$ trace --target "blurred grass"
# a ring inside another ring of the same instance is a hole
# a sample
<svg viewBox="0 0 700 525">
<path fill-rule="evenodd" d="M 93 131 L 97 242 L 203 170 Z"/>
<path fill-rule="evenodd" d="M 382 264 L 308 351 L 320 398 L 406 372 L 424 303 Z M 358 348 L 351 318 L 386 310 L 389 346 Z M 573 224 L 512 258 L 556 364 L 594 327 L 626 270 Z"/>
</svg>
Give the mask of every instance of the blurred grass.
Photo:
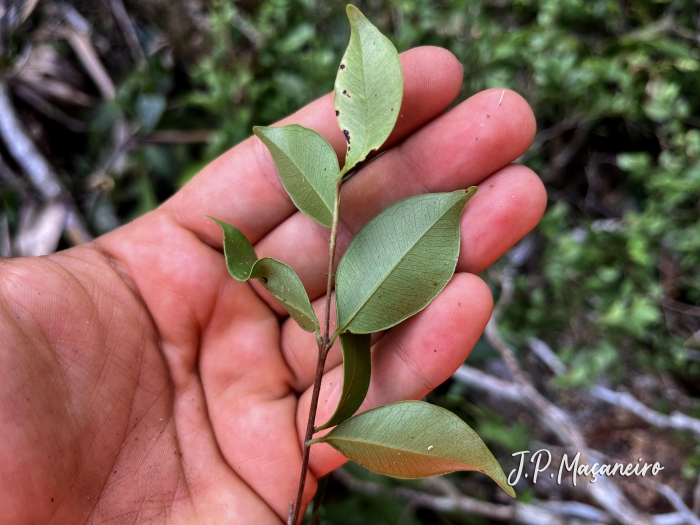
<svg viewBox="0 0 700 525">
<path fill-rule="evenodd" d="M 700 10 L 695 0 L 453 0 L 377 0 L 356 3 L 402 51 L 418 45 L 437 45 L 451 50 L 466 68 L 460 100 L 488 87 L 507 87 L 522 93 L 534 109 L 540 132 L 531 150 L 520 160 L 538 172 L 547 184 L 550 207 L 532 239 L 536 246 L 517 279 L 516 298 L 504 316 L 503 332 L 516 347 L 523 347 L 527 337 L 536 336 L 550 343 L 571 371 L 546 388 L 564 392 L 598 382 L 631 386 L 635 378 L 651 375 L 670 380 L 690 397 L 700 397 Z M 75 9 L 90 23 L 93 42 L 116 87 L 116 98 L 104 101 L 85 73 L 75 84 L 93 99 L 91 108 L 61 106 L 63 111 L 87 124 L 87 132 L 71 131 L 18 98 L 18 107 L 40 149 L 51 160 L 98 235 L 150 210 L 178 189 L 211 159 L 250 135 L 252 126 L 272 123 L 332 89 L 335 72 L 349 35 L 342 2 L 310 0 L 182 1 L 125 2 L 147 64 L 138 68 L 106 2 L 74 1 Z M 499 414 L 456 385 L 446 384 L 430 398 L 459 412 L 503 458 L 537 436 L 525 415 Z M 339 486 L 330 489 L 323 523 L 481 523 L 485 521 L 461 521 L 405 508 L 401 503 L 348 494 Z M 25 22 L 3 36 L 0 67 L 10 72 L 40 42 L 53 47 L 67 64 L 82 68 L 69 46 L 46 30 L 57 18 L 48 1 Z M 686 459 L 677 475 L 689 479 L 700 475 L 700 446 L 678 436 L 678 450 Z M 0 205 L 12 231 L 18 229 L 23 193 L 3 184 Z M 488 367 L 497 355 L 481 340 L 470 363 Z M 113 151 L 117 129 L 130 138 L 124 151 Z M 671 410 L 656 392 L 657 409 Z M 484 485 L 482 497 L 493 497 L 492 487 Z"/>
</svg>

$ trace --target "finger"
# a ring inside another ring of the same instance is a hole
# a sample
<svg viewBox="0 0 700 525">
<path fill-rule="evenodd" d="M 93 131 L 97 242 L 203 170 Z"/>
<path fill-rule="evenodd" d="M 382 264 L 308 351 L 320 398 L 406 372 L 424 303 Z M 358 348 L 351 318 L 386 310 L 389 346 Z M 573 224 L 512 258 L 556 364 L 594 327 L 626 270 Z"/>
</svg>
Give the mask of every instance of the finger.
<svg viewBox="0 0 700 525">
<path fill-rule="evenodd" d="M 520 239 L 537 225 L 546 207 L 546 192 L 540 180 L 531 170 L 521 165 L 509 165 L 482 182 L 477 193 L 467 205 L 461 219 L 461 243 L 457 271 L 476 273 L 482 270 L 502 255 Z M 302 331 L 295 322 L 288 320 L 283 325 L 281 342 L 283 355 L 294 376 L 292 387 L 301 392 L 310 386 L 314 378 L 317 352 L 314 334 Z M 341 363 L 341 352 L 335 347 L 328 356 L 327 370 Z M 319 319 L 323 318 L 325 298 L 319 298 L 313 302 Z M 331 328 L 335 328 L 335 312 L 331 311 Z"/>
<path fill-rule="evenodd" d="M 353 236 L 368 220 L 386 206 L 401 199 L 420 193 L 450 191 L 477 184 L 499 169 L 507 165 L 527 150 L 534 137 L 535 123 L 532 112 L 526 101 L 514 92 L 499 90 L 488 90 L 472 97 L 432 122 L 370 164 L 344 185 L 336 264 Z M 327 265 L 326 257 L 319 255 L 327 252 L 328 231 L 299 212 L 288 219 L 256 245 L 257 254 L 274 257 L 290 265 L 300 277 L 312 299 L 325 293 Z M 270 306 L 279 312 L 283 312 L 269 294 L 260 292 Z M 532 181 L 533 186 L 541 187 L 540 183 Z M 476 199 L 485 201 L 480 194 Z"/>
<path fill-rule="evenodd" d="M 467 357 L 488 322 L 493 306 L 490 290 L 482 280 L 471 274 L 460 273 L 455 275 L 443 292 L 426 309 L 409 320 L 388 332 L 372 349 L 372 378 L 367 396 L 359 412 L 378 406 L 406 399 L 419 399 L 449 378 Z M 331 416 L 337 405 L 342 385 L 342 367 L 338 366 L 324 375 L 316 420 L 317 425 L 324 422 Z M 326 444 L 312 446 L 310 469 L 316 477 L 324 475 L 346 461 L 344 457 Z M 297 431 L 302 441 L 312 393 L 308 389 L 300 398 L 297 413 Z"/>
<path fill-rule="evenodd" d="M 174 214 L 182 226 L 194 232 L 212 246 L 221 247 L 221 233 L 217 226 L 203 215 L 210 215 L 235 225 L 254 243 L 296 210 L 281 183 L 270 155 L 259 139 L 251 137 L 222 155 L 205 168 L 179 192 L 162 207 Z M 444 49 L 433 47 L 420 47 L 401 54 L 404 73 L 404 95 L 399 118 L 387 145 L 395 143 L 440 114 L 458 95 L 462 81 L 462 68 L 454 56 Z M 277 125 L 297 123 L 316 130 L 330 142 L 340 157 L 344 157 L 346 142 L 337 125 L 333 105 L 333 95 L 329 94 L 317 100 L 281 122 Z"/>
</svg>

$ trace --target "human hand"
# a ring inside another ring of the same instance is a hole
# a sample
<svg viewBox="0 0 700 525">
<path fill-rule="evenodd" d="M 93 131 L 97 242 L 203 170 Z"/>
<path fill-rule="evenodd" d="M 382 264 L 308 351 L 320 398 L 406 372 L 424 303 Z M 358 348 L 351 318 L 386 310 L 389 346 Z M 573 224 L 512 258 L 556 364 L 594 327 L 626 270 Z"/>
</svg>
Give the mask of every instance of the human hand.
<svg viewBox="0 0 700 525">
<path fill-rule="evenodd" d="M 257 138 L 248 139 L 213 162 L 160 208 L 94 242 L 47 257 L 0 261 L 0 362 L 5 373 L 0 398 L 0 523 L 169 522 L 283 523 L 296 492 L 304 434 L 317 355 L 315 336 L 302 331 L 257 283 L 239 283 L 228 275 L 221 250 L 221 230 L 205 213 L 237 226 L 254 244 L 259 257 L 272 256 L 288 264 L 299 274 L 319 315 L 324 301 L 328 231 L 297 211 L 283 189 L 268 151 Z M 467 356 L 489 320 L 493 302 L 487 285 L 474 275 L 492 263 L 538 223 L 547 201 L 542 183 L 527 167 L 509 164 L 529 147 L 535 132 L 535 120 L 526 102 L 512 91 L 486 90 L 441 115 L 459 92 L 463 73 L 457 60 L 444 49 L 418 48 L 402 54 L 405 84 L 401 115 L 387 145 L 389 151 L 356 174 L 344 186 L 337 261 L 356 230 L 387 205 L 417 193 L 450 191 L 478 184 L 480 190 L 463 213 L 461 251 L 456 273 L 446 288 L 425 310 L 375 339 L 371 387 L 361 410 L 403 399 L 418 399 L 448 378 Z M 282 121 L 311 127 L 327 138 L 342 159 L 346 143 L 335 121 L 331 94 Z M 335 347 L 328 357 L 316 422 L 324 422 L 335 409 L 342 382 L 341 354 Z M 313 446 L 305 502 L 313 496 L 316 479 L 342 464 L 345 458 L 326 445 Z"/>
</svg>

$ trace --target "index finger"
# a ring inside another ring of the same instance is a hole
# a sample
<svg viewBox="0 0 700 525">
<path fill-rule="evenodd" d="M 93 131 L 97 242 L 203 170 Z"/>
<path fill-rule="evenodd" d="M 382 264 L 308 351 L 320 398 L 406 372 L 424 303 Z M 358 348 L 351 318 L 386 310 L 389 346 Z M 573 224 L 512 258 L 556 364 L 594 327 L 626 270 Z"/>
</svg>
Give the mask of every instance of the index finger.
<svg viewBox="0 0 700 525">
<path fill-rule="evenodd" d="M 186 186 L 163 205 L 163 210 L 171 212 L 182 226 L 194 232 L 212 246 L 221 247 L 221 233 L 219 227 L 203 215 L 210 215 L 237 226 L 253 244 L 296 211 L 294 205 L 281 184 L 271 157 L 264 145 L 257 137 L 251 137 L 220 156 L 201 171 Z M 404 73 L 404 95 L 397 123 L 385 147 L 395 144 L 443 112 L 460 92 L 463 73 L 461 65 L 450 51 L 435 47 L 420 47 L 400 54 Z M 331 93 L 311 103 L 276 125 L 296 123 L 317 131 L 331 144 L 342 160 L 345 150 L 346 142 L 336 122 Z"/>
</svg>

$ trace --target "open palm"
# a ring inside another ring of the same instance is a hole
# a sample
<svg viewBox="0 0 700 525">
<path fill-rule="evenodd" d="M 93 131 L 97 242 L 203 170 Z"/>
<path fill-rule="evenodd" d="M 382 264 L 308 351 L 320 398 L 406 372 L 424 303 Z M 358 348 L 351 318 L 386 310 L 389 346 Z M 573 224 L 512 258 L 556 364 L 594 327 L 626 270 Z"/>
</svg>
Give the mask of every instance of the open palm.
<svg viewBox="0 0 700 525">
<path fill-rule="evenodd" d="M 47 257 L 0 261 L 0 365 L 3 371 L 0 396 L 0 523 L 162 522 L 283 523 L 296 492 L 304 432 L 317 354 L 315 336 L 302 331 L 257 283 L 240 283 L 228 276 L 221 250 L 221 230 L 205 213 L 237 226 L 254 244 L 259 256 L 269 255 L 289 264 L 301 278 L 320 317 L 325 290 L 328 231 L 294 209 L 278 178 L 271 158 L 259 139 L 251 138 L 217 159 L 159 209 L 93 242 Z M 456 274 L 441 294 L 422 312 L 376 339 L 373 349 L 373 378 L 363 409 L 404 399 L 418 399 L 448 378 L 466 357 L 491 316 L 492 298 L 487 285 L 473 274 L 483 270 L 537 224 L 547 198 L 539 178 L 525 167 L 509 164 L 526 150 L 535 135 L 534 117 L 524 100 L 511 91 L 488 90 L 443 113 L 459 92 L 463 73 L 450 52 L 436 48 L 418 48 L 401 55 L 406 83 L 401 115 L 384 154 L 344 184 L 338 255 L 367 220 L 389 204 L 417 193 L 450 191 L 478 184 L 481 188 L 463 213 L 461 251 Z M 345 147 L 329 94 L 284 121 L 311 127 L 327 138 L 341 158 Z M 317 422 L 325 421 L 336 406 L 342 380 L 340 350 L 333 348 L 327 362 Z M 313 496 L 316 478 L 339 466 L 345 459 L 325 444 L 313 446 L 305 502 Z"/>
</svg>

